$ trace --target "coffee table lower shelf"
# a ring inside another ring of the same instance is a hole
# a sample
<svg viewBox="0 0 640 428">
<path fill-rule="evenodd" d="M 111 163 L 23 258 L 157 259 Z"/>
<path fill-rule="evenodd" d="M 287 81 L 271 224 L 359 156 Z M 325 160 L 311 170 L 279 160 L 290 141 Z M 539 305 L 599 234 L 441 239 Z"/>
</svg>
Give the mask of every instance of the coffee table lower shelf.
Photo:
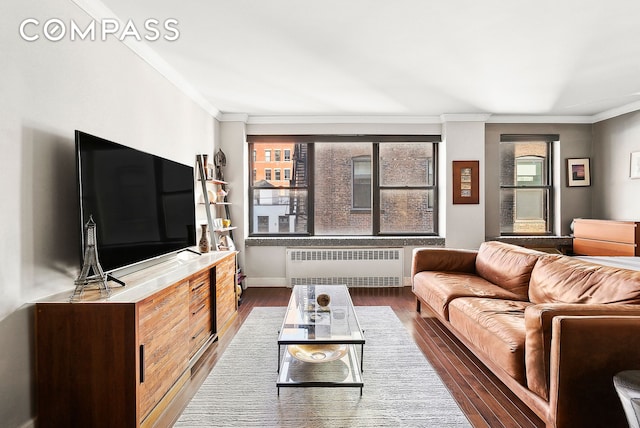
<svg viewBox="0 0 640 428">
<path fill-rule="evenodd" d="M 279 396 L 281 387 L 353 387 L 360 388 L 360 393 L 362 396 L 363 384 L 364 386 L 361 369 L 357 348 L 363 345 L 348 345 L 348 350 L 342 358 L 326 362 L 307 362 L 299 360 L 290 354 L 287 346 L 285 346 L 276 384 Z"/>
</svg>

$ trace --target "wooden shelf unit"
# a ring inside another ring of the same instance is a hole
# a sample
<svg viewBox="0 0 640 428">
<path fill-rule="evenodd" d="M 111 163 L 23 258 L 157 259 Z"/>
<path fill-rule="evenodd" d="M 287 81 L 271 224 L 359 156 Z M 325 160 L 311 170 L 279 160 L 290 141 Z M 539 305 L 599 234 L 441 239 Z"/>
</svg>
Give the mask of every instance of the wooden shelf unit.
<svg viewBox="0 0 640 428">
<path fill-rule="evenodd" d="M 99 299 L 99 293 L 86 292 L 83 302 L 69 303 L 70 292 L 35 303 L 36 369 L 38 427 L 76 426 L 97 427 L 129 427 L 152 426 L 191 375 L 191 371 L 204 351 L 221 333 L 237 313 L 235 294 L 235 252 L 217 252 L 196 257 L 189 263 L 168 263 L 168 271 L 156 267 L 133 274 L 130 281 L 125 275 L 126 287 L 114 290 L 110 299 Z"/>
<path fill-rule="evenodd" d="M 576 255 L 597 256 L 640 256 L 640 226 L 640 222 L 630 221 L 621 221 L 590 219 L 574 219 L 574 228 L 573 251 Z"/>
</svg>

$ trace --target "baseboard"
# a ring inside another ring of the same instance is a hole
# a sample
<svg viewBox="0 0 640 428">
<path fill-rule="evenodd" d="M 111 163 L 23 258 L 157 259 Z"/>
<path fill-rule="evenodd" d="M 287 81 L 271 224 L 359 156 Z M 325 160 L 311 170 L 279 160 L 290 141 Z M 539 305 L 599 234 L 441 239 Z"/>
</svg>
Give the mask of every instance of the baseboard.
<svg viewBox="0 0 640 428">
<path fill-rule="evenodd" d="M 245 281 L 247 287 L 287 287 L 287 279 L 284 277 L 257 278 L 248 276 Z"/>
<path fill-rule="evenodd" d="M 287 280 L 285 277 L 267 278 L 261 278 L 247 277 L 245 280 L 245 287 L 287 287 Z M 403 277 L 403 286 L 411 286 L 411 277 Z"/>
</svg>

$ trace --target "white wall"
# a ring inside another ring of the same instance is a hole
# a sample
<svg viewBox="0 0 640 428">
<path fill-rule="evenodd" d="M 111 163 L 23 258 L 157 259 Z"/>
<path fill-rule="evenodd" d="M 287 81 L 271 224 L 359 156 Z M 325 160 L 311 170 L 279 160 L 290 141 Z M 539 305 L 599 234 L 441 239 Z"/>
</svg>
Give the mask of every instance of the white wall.
<svg viewBox="0 0 640 428">
<path fill-rule="evenodd" d="M 33 308 L 29 302 L 55 292 L 71 289 L 79 267 L 79 232 L 75 177 L 74 130 L 78 129 L 193 166 L 196 152 L 213 152 L 214 136 L 214 119 L 119 41 L 47 41 L 26 42 L 19 37 L 18 28 L 23 18 L 34 17 L 42 21 L 55 17 L 65 21 L 87 22 L 90 18 L 71 2 L 64 0 L 8 0 L 0 17 L 0 140 L 0 181 L 3 187 L 0 214 L 0 392 L 0 425 L 10 427 L 26 425 L 35 414 L 34 391 Z"/>
<path fill-rule="evenodd" d="M 443 138 L 444 148 L 439 152 L 440 174 L 439 189 L 440 207 L 440 235 L 446 238 L 446 247 L 455 248 L 477 249 L 485 239 L 484 220 L 485 213 L 484 188 L 485 183 L 483 171 L 486 167 L 484 156 L 485 152 L 485 121 L 446 121 L 443 126 L 444 134 Z M 453 204 L 452 161 L 479 160 L 479 204 Z"/>
<path fill-rule="evenodd" d="M 594 189 L 593 202 L 593 218 L 640 221 L 640 179 L 633 179 L 629 178 L 630 158 L 630 152 L 640 151 L 640 112 L 634 112 L 594 124 L 593 168 L 594 172 L 592 179 Z"/>
</svg>

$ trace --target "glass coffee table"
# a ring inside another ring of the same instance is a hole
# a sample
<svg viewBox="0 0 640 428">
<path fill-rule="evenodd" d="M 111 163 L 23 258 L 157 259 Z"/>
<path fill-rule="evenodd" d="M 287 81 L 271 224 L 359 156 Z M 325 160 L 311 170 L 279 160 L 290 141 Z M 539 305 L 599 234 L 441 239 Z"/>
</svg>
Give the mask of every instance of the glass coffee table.
<svg viewBox="0 0 640 428">
<path fill-rule="evenodd" d="M 357 318 L 348 289 L 345 285 L 295 285 L 285 315 L 278 339 L 278 376 L 276 385 L 279 393 L 281 387 L 358 387 L 362 395 L 363 382 L 362 375 L 365 338 Z"/>
</svg>

